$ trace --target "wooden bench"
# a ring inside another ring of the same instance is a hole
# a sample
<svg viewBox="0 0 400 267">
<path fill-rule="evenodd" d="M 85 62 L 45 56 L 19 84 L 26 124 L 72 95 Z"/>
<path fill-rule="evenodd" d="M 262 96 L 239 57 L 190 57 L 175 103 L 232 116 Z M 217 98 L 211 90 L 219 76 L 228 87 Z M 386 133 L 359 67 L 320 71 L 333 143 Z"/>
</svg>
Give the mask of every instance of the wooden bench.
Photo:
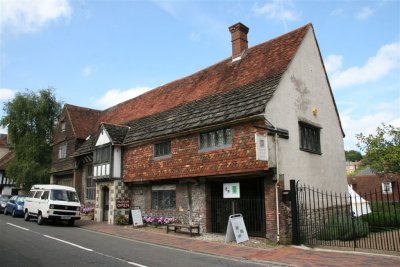
<svg viewBox="0 0 400 267">
<path fill-rule="evenodd" d="M 191 238 L 193 235 L 194 234 L 200 235 L 200 226 L 198 225 L 180 224 L 167 224 L 167 233 L 169 233 L 171 231 L 177 232 L 177 230 L 182 233 L 186 233 L 180 231 L 182 228 L 186 229 L 190 232 L 185 232 L 188 233 L 190 233 Z M 197 232 L 193 232 L 193 230 L 196 230 L 197 228 Z"/>
</svg>

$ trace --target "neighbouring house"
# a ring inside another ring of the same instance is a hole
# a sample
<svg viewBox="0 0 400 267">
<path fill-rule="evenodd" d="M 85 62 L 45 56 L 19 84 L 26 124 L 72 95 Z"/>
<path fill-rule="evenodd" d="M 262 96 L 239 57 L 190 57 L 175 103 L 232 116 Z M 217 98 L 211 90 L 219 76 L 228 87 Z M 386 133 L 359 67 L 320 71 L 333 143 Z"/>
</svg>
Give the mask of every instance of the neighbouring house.
<svg viewBox="0 0 400 267">
<path fill-rule="evenodd" d="M 339 116 L 316 39 L 313 26 L 309 24 L 266 42 L 248 48 L 247 36 L 250 29 L 240 23 L 229 27 L 232 39 L 232 55 L 213 65 L 184 78 L 168 83 L 139 96 L 102 111 L 66 105 L 58 125 L 53 150 L 53 182 L 71 181 L 85 201 L 95 199 L 95 220 L 113 223 L 116 215 L 129 215 L 129 208 L 122 209 L 116 204 L 128 200 L 131 207 L 139 207 L 143 215 L 175 217 L 186 223 L 199 224 L 203 232 L 225 233 L 229 214 L 242 213 L 249 235 L 266 237 L 275 240 L 284 239 L 288 234 L 287 209 L 281 198 L 282 190 L 289 188 L 289 179 L 295 179 L 322 189 L 339 192 L 347 192 L 343 139 L 344 135 Z M 238 189 L 234 198 L 224 198 L 224 191 L 233 185 Z M 86 130 L 77 135 L 78 125 L 84 125 Z M 63 122 L 66 133 L 61 134 Z M 72 110 L 81 111 L 71 116 Z"/>
<path fill-rule="evenodd" d="M 8 135 L 6 134 L 0 134 L 0 194 L 13 195 L 14 195 L 18 194 L 19 188 L 15 185 L 14 181 L 6 176 L 6 168 L 8 163 L 14 156 L 14 151 L 13 151 L 8 139 Z"/>
<path fill-rule="evenodd" d="M 362 166 L 362 161 L 356 161 L 354 162 L 350 161 L 346 161 L 346 173 L 350 174 L 355 172 L 357 170 Z"/>
<path fill-rule="evenodd" d="M 69 186 L 74 186 L 78 193 L 80 199 L 94 202 L 94 198 L 88 197 L 85 194 L 85 185 L 83 184 L 82 177 L 83 169 L 78 167 L 72 154 L 82 145 L 87 137 L 96 128 L 97 118 L 101 111 L 65 104 L 54 132 L 54 138 L 52 146 L 52 163 L 50 172 L 51 174 L 50 183 Z M 92 161 L 91 155 L 88 155 L 88 161 Z"/>
<path fill-rule="evenodd" d="M 369 168 L 367 168 L 362 171 L 356 175 L 347 177 L 348 183 L 353 189 L 355 191 L 364 198 L 369 201 L 389 201 L 400 202 L 400 175 L 395 173 L 388 172 L 380 173 L 375 173 Z"/>
</svg>

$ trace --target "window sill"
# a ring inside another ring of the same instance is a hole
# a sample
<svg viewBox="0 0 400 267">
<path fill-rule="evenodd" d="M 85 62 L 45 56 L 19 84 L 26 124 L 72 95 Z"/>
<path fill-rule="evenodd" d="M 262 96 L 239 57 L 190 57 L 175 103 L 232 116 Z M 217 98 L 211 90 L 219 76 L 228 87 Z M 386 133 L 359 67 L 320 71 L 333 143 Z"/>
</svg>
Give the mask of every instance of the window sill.
<svg viewBox="0 0 400 267">
<path fill-rule="evenodd" d="M 153 156 L 153 160 L 162 160 L 171 158 L 171 154 L 167 155 L 159 156 Z"/>
<path fill-rule="evenodd" d="M 311 153 L 311 154 L 322 155 L 322 152 L 321 152 L 310 150 L 300 148 L 301 151 Z"/>
<path fill-rule="evenodd" d="M 198 150 L 199 153 L 204 153 L 212 151 L 227 149 L 233 148 L 232 147 L 232 145 L 227 145 L 223 146 L 208 148 L 203 148 Z"/>
</svg>

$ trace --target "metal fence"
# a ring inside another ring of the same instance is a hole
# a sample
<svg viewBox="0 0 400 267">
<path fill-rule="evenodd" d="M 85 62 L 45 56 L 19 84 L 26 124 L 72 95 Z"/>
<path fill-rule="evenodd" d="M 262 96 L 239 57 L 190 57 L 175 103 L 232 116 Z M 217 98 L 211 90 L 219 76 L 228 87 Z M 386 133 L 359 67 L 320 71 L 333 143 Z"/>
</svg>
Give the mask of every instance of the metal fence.
<svg viewBox="0 0 400 267">
<path fill-rule="evenodd" d="M 325 246 L 348 247 L 355 249 L 368 249 L 375 250 L 400 251 L 400 200 L 399 182 L 394 182 L 390 193 L 379 190 L 359 195 L 350 189 L 349 193 L 338 194 L 320 190 L 304 185 L 296 184 L 292 179 L 291 184 L 291 190 L 293 237 L 293 244 L 304 244 L 312 246 Z"/>
</svg>

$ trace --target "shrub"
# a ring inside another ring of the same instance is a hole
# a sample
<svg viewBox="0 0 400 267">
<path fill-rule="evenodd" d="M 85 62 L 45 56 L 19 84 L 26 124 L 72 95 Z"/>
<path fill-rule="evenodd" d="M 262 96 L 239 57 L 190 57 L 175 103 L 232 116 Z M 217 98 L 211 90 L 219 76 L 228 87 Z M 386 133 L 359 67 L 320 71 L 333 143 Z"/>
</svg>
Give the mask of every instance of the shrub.
<svg viewBox="0 0 400 267">
<path fill-rule="evenodd" d="M 125 215 L 119 214 L 117 215 L 116 215 L 115 219 L 115 223 L 118 225 L 127 225 L 128 223 L 128 219 Z"/>
<path fill-rule="evenodd" d="M 359 218 L 354 218 L 354 223 L 352 217 L 346 215 L 342 217 L 333 218 L 328 221 L 323 225 L 320 228 L 316 237 L 321 240 L 341 240 L 343 241 L 356 239 L 367 236 L 369 232 L 368 223 Z"/>
<path fill-rule="evenodd" d="M 373 231 L 387 230 L 387 228 L 391 229 L 392 228 L 400 228 L 400 203 L 393 203 L 375 202 L 371 203 L 371 207 L 372 213 L 368 214 L 362 216 L 363 221 L 367 222 Z"/>
</svg>

